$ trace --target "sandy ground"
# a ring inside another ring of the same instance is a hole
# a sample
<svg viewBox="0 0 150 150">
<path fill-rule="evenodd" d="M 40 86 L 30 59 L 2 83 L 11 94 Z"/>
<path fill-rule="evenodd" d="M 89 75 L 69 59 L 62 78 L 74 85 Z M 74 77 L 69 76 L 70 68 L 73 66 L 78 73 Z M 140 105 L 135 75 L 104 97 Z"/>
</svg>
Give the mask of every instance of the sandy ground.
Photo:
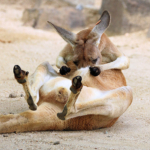
<svg viewBox="0 0 150 150">
<path fill-rule="evenodd" d="M 146 31 L 136 33 L 123 35 L 109 38 L 117 45 L 119 50 L 129 57 L 131 62 L 130 69 L 123 71 L 126 77 L 128 85 L 129 85 L 133 88 L 134 98 L 132 105 L 128 109 L 111 128 L 100 129 L 92 131 L 63 131 L 59 132 L 55 131 L 38 132 L 10 134 L 0 135 L 0 149 L 9 150 L 14 150 L 47 149 L 61 149 L 73 150 L 92 149 L 98 149 L 102 150 L 104 149 L 131 150 L 135 149 L 143 150 L 150 149 L 150 83 L 150 68 L 149 70 L 150 62 L 150 41 L 145 36 Z M 22 87 L 14 79 L 12 69 L 15 64 L 19 64 L 24 69 L 32 73 L 38 65 L 44 61 L 48 61 L 52 64 L 55 64 L 56 57 L 64 45 L 66 44 L 55 32 L 49 31 L 36 30 L 29 27 L 24 27 L 20 20 L 22 13 L 22 9 L 18 6 L 8 7 L 10 6 L 0 5 L 0 92 L 0 114 L 17 113 L 27 110 L 28 107 L 23 97 L 19 96 L 24 93 Z M 9 93 L 17 93 L 17 98 L 9 98 Z M 52 144 L 57 141 L 61 142 L 57 146 Z"/>
</svg>

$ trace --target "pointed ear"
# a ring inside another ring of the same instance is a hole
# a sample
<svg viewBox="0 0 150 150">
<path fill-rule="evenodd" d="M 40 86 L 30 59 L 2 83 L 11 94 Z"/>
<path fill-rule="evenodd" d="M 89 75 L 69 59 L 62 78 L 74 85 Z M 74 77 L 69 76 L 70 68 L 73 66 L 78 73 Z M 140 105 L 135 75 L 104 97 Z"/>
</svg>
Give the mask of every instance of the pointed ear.
<svg viewBox="0 0 150 150">
<path fill-rule="evenodd" d="M 88 39 L 92 38 L 96 39 L 96 43 L 99 44 L 102 34 L 103 34 L 109 25 L 110 21 L 110 13 L 109 15 L 108 11 L 104 11 L 95 27 L 93 28 L 91 32 L 90 32 L 88 37 L 90 38 Z"/>
<path fill-rule="evenodd" d="M 75 34 L 60 27 L 59 27 L 48 21 L 48 22 L 52 27 L 56 29 L 57 33 L 68 43 L 73 47 L 74 47 L 77 42 L 76 41 L 76 36 L 77 38 L 76 34 Z"/>
</svg>

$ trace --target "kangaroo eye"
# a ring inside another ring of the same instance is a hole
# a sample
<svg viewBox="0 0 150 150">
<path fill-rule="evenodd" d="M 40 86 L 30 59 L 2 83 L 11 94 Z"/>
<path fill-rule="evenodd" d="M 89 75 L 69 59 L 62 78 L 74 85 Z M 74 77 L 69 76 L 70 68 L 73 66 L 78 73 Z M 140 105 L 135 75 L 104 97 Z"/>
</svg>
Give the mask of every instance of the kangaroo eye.
<svg viewBox="0 0 150 150">
<path fill-rule="evenodd" d="M 79 63 L 79 61 L 73 61 L 73 62 L 77 67 Z"/>
<path fill-rule="evenodd" d="M 93 62 L 91 63 L 94 63 L 94 65 L 97 61 L 97 59 L 95 59 L 91 61 Z"/>
</svg>

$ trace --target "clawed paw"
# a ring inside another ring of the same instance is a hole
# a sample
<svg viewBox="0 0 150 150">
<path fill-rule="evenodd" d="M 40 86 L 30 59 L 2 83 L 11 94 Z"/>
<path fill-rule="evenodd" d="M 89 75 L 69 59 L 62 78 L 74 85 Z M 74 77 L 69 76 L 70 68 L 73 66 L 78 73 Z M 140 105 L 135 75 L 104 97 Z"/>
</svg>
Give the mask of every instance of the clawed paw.
<svg viewBox="0 0 150 150">
<path fill-rule="evenodd" d="M 98 76 L 101 72 L 101 70 L 97 67 L 92 67 L 88 68 L 90 69 L 90 74 L 94 76 Z"/>
<path fill-rule="evenodd" d="M 60 73 L 61 75 L 65 75 L 71 71 L 71 69 L 65 66 L 62 66 L 60 69 Z"/>
</svg>

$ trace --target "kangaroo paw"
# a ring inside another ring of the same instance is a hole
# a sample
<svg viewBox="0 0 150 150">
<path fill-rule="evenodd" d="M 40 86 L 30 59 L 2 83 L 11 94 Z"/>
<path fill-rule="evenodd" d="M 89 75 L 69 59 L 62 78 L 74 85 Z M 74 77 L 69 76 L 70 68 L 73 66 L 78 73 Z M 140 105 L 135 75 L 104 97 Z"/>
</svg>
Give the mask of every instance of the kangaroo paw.
<svg viewBox="0 0 150 150">
<path fill-rule="evenodd" d="M 65 75 L 71 71 L 71 69 L 65 66 L 62 66 L 60 69 L 60 73 L 61 75 Z"/>
<path fill-rule="evenodd" d="M 95 67 L 91 67 L 89 68 L 90 70 L 90 74 L 94 76 L 98 76 L 101 72 L 101 70 L 99 68 Z"/>
</svg>

